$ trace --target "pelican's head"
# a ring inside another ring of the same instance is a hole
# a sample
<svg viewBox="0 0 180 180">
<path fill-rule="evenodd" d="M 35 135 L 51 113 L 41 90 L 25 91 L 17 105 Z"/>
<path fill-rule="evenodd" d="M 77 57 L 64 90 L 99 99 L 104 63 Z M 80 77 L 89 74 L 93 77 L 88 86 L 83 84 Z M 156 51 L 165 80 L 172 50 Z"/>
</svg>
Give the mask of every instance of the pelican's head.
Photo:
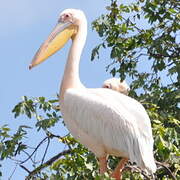
<svg viewBox="0 0 180 180">
<path fill-rule="evenodd" d="M 85 20 L 86 22 L 86 18 L 84 12 L 78 9 L 66 9 L 60 13 L 58 22 L 63 23 L 61 22 L 66 23 L 68 23 L 69 22 L 77 26 L 79 26 L 81 22 Z"/>
<path fill-rule="evenodd" d="M 63 47 L 69 39 L 73 38 L 74 36 L 77 32 L 78 28 L 82 22 L 86 22 L 86 18 L 84 14 L 81 10 L 75 9 L 67 9 L 60 13 L 57 24 L 54 29 L 50 34 L 47 39 L 41 46 L 35 55 L 29 67 L 29 69 L 30 69 L 39 64 L 45 60 Z"/>
<path fill-rule="evenodd" d="M 104 82 L 102 87 L 105 88 L 111 89 L 117 91 L 126 95 L 128 95 L 130 89 L 126 82 L 124 81 L 121 82 L 120 79 L 116 78 L 113 78 L 109 79 L 105 81 Z"/>
</svg>

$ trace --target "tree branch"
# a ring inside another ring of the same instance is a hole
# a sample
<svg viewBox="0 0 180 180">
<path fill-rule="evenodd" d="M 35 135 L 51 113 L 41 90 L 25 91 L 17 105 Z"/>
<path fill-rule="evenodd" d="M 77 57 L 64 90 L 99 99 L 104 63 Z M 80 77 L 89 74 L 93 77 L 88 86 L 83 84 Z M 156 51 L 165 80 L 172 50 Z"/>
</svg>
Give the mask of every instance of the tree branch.
<svg viewBox="0 0 180 180">
<path fill-rule="evenodd" d="M 165 170 L 166 168 L 166 171 L 173 180 L 176 180 L 176 178 L 172 172 L 169 168 L 168 166 L 163 163 L 156 161 L 156 164 L 163 167 Z"/>
<path fill-rule="evenodd" d="M 67 150 L 65 150 L 58 154 L 53 157 L 44 163 L 39 166 L 32 171 L 28 173 L 30 174 L 25 178 L 25 180 L 29 180 L 35 175 L 40 172 L 40 171 L 48 166 L 49 166 L 58 159 L 62 156 L 67 155 L 65 154 L 69 154 L 73 151 L 69 149 Z"/>
<path fill-rule="evenodd" d="M 139 172 L 140 173 L 148 180 L 152 180 L 152 177 L 148 176 L 147 174 L 137 167 L 129 164 L 126 164 L 125 169 L 124 167 L 123 171 L 132 170 L 135 172 Z"/>
<path fill-rule="evenodd" d="M 45 137 L 37 146 L 31 154 L 30 156 L 29 154 L 29 157 L 20 163 L 22 164 L 26 162 L 30 159 L 40 146 L 48 137 Z"/>
<path fill-rule="evenodd" d="M 13 171 L 8 179 L 9 180 L 11 179 L 17 168 L 18 164 L 17 163 Z"/>
<path fill-rule="evenodd" d="M 68 135 L 62 136 L 64 137 L 57 135 L 56 135 L 49 131 L 46 131 L 46 135 L 50 138 L 56 138 L 61 139 L 65 137 L 66 136 Z"/>
<path fill-rule="evenodd" d="M 20 166 L 20 167 L 29 173 L 30 173 L 32 172 L 28 170 L 25 166 L 21 165 Z"/>
<path fill-rule="evenodd" d="M 157 58 L 167 58 L 165 57 L 172 58 L 179 58 L 180 56 L 179 54 L 174 54 L 176 53 L 169 55 L 165 54 L 167 55 L 156 53 L 158 54 L 152 53 L 150 51 L 149 55 L 150 53 L 150 56 Z"/>
<path fill-rule="evenodd" d="M 42 159 L 41 164 L 43 164 L 45 157 L 47 153 L 47 151 L 49 147 L 50 143 L 50 139 L 48 137 L 48 142 L 46 148 Z"/>
<path fill-rule="evenodd" d="M 32 156 L 31 158 L 29 152 L 28 154 L 25 150 L 21 151 L 24 152 L 31 161 L 33 163 L 35 163 L 32 158 Z M 22 161 L 21 162 L 22 164 Z"/>
</svg>

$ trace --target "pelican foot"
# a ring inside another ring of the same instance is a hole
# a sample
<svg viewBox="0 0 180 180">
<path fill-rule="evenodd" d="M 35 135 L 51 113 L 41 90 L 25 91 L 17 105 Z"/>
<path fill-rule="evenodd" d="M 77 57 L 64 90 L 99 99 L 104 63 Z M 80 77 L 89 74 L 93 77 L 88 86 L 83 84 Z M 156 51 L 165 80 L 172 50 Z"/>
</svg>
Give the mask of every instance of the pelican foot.
<svg viewBox="0 0 180 180">
<path fill-rule="evenodd" d="M 122 176 L 122 171 L 125 165 L 128 160 L 127 158 L 125 158 L 121 159 L 121 160 L 118 164 L 113 172 L 112 171 L 111 177 L 116 179 L 117 180 L 121 180 Z"/>
<path fill-rule="evenodd" d="M 106 171 L 107 173 L 107 156 L 99 158 L 98 157 L 99 161 L 100 173 L 101 175 L 105 173 Z"/>
</svg>

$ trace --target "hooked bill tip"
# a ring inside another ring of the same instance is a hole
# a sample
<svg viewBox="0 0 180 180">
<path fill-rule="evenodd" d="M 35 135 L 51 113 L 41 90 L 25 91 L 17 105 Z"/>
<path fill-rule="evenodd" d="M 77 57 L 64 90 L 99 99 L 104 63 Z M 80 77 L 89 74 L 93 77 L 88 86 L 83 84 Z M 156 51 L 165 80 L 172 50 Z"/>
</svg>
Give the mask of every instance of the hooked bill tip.
<svg viewBox="0 0 180 180">
<path fill-rule="evenodd" d="M 31 70 L 33 66 L 31 63 L 29 66 L 29 70 Z"/>
</svg>

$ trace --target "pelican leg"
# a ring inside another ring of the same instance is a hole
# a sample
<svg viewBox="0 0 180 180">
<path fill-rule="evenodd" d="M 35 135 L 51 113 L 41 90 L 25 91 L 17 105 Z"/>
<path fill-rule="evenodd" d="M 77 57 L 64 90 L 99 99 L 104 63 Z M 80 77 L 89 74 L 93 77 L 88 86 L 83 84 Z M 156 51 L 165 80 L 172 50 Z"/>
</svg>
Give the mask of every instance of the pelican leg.
<svg viewBox="0 0 180 180">
<path fill-rule="evenodd" d="M 122 160 L 120 161 L 115 169 L 111 175 L 111 177 L 115 178 L 117 180 L 121 180 L 122 171 L 125 165 L 128 160 L 127 158 L 122 158 L 124 159 L 120 159 Z"/>
<path fill-rule="evenodd" d="M 98 158 L 99 159 L 100 173 L 100 174 L 104 174 L 107 170 L 107 156 Z"/>
</svg>

